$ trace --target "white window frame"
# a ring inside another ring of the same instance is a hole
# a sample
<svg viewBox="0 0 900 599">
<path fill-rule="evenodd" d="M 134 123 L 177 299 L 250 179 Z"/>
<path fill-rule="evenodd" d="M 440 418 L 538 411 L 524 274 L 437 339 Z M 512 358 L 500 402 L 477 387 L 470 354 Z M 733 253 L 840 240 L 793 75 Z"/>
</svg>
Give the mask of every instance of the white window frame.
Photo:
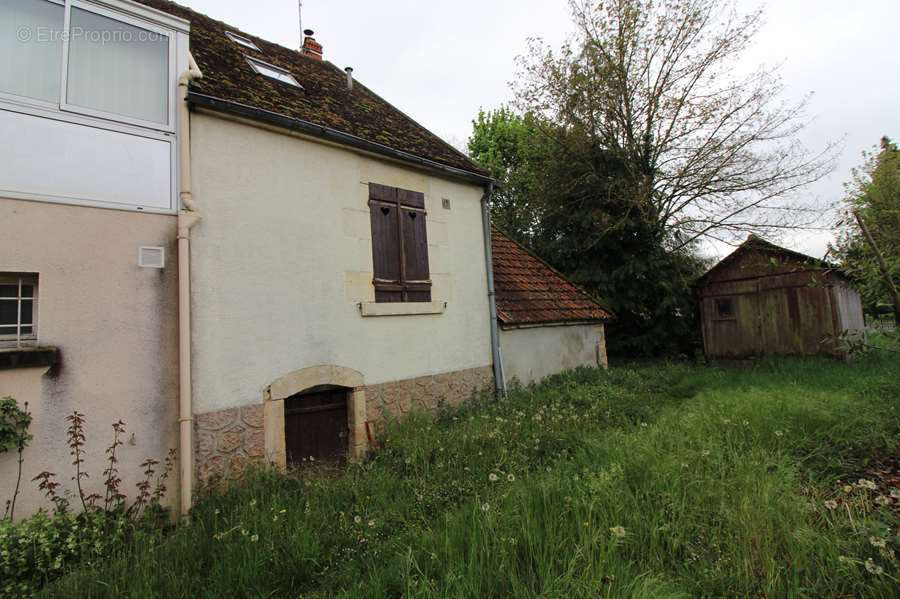
<svg viewBox="0 0 900 599">
<path fill-rule="evenodd" d="M 42 0 L 63 6 L 65 11 L 62 30 L 63 42 L 60 52 L 60 95 L 56 103 L 0 91 L 0 111 L 9 111 L 165 141 L 171 145 L 170 178 L 171 182 L 170 207 L 166 209 L 64 196 L 47 196 L 26 192 L 2 190 L 3 197 L 18 199 L 152 213 L 175 214 L 180 206 L 177 191 L 178 180 L 177 173 L 178 148 L 176 142 L 177 126 L 177 74 L 187 68 L 187 53 L 190 24 L 185 20 L 150 7 L 122 0 Z M 70 7 L 74 5 L 134 26 L 163 33 L 169 37 L 169 123 L 166 127 L 158 123 L 146 123 L 139 120 L 78 107 L 64 108 L 68 67 L 68 34 Z"/>
<path fill-rule="evenodd" d="M 245 48 L 261 52 L 261 49 L 250 39 L 233 32 L 229 31 L 225 31 L 225 36 L 233 42 Z"/>
<path fill-rule="evenodd" d="M 10 93 L 0 90 L 0 101 L 7 100 L 17 104 L 32 105 L 59 111 L 60 107 L 61 97 L 55 102 Z M 60 34 L 65 36 L 66 26 L 66 0 L 41 0 L 43 1 L 62 6 L 64 10 L 63 28 Z M 62 55 L 60 55 L 60 68 L 63 68 L 62 59 Z M 60 88 L 60 95 L 62 95 L 62 88 Z"/>
<path fill-rule="evenodd" d="M 0 348 L 31 346 L 37 345 L 39 313 L 38 314 L 39 296 L 38 275 L 33 273 L 22 273 L 2 272 L 0 276 L 0 284 L 5 285 L 16 284 L 18 289 L 16 298 L 0 297 L 0 302 L 16 302 L 17 310 L 17 323 L 14 335 L 0 332 Z M 32 326 L 32 334 L 21 335 L 21 329 L 23 325 L 21 318 L 21 308 L 23 298 L 32 301 L 32 321 L 23 326 Z M 33 296 L 26 298 L 22 297 L 22 285 L 33 285 Z"/>
<path fill-rule="evenodd" d="M 64 29 L 67 33 L 64 37 L 62 52 L 61 73 L 61 91 L 60 106 L 61 110 L 168 132 L 175 132 L 175 86 L 171 84 L 174 79 L 173 75 L 176 71 L 176 49 L 175 32 L 155 25 L 151 22 L 79 0 L 68 0 L 66 5 Z M 139 119 L 119 114 L 102 111 L 68 103 L 68 82 L 70 34 L 71 11 L 73 7 L 105 17 L 125 24 L 161 35 L 168 39 L 168 72 L 167 123 L 161 123 Z"/>
<path fill-rule="evenodd" d="M 295 87 L 302 90 L 303 86 L 299 83 L 290 71 L 263 61 L 256 58 L 245 55 L 245 59 L 256 73 L 271 80 Z M 262 71 L 260 67 L 273 70 L 289 78 L 290 82 L 270 75 Z"/>
</svg>

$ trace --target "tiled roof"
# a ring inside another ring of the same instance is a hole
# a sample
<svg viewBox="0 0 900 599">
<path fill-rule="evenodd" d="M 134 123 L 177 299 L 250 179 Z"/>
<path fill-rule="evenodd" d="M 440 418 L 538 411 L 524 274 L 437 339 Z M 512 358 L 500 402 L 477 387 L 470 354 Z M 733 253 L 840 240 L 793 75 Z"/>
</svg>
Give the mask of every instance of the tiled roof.
<svg viewBox="0 0 900 599">
<path fill-rule="evenodd" d="M 492 250 L 497 312 L 501 325 L 513 325 L 593 321 L 601 321 L 609 318 L 610 314 L 601 308 L 597 302 L 551 267 L 530 253 L 520 245 L 495 228 L 492 228 Z"/>
<path fill-rule="evenodd" d="M 191 82 L 191 92 L 325 127 L 377 144 L 458 169 L 482 175 L 487 174 L 464 155 L 357 81 L 349 91 L 347 87 L 346 72 L 331 63 L 303 56 L 300 52 L 267 41 L 167 0 L 135 0 L 145 5 L 189 21 L 191 26 L 190 41 L 191 52 L 204 76 L 201 80 Z M 301 89 L 270 79 L 253 71 L 246 60 L 247 55 L 289 71 L 301 85 Z M 225 31 L 230 31 L 253 41 L 261 51 L 257 52 L 237 44 L 225 36 Z"/>
</svg>

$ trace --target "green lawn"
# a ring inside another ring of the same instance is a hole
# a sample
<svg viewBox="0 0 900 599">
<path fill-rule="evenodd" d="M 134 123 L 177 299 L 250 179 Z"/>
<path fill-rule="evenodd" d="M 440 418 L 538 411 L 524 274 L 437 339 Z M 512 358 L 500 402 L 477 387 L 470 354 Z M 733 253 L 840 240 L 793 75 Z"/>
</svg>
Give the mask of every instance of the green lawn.
<svg viewBox="0 0 900 599">
<path fill-rule="evenodd" d="M 203 498 L 190 521 L 165 538 L 143 538 L 114 559 L 80 569 L 43 590 L 47 596 L 174 597 L 625 597 L 753 596 L 764 597 L 896 597 L 900 570 L 891 552 L 898 550 L 898 501 L 881 506 L 890 488 L 855 485 L 877 459 L 897 456 L 900 439 L 900 355 L 880 352 L 848 364 L 822 359 L 772 360 L 744 370 L 665 364 L 614 367 L 608 372 L 585 370 L 552 378 L 539 387 L 515 391 L 502 403 L 482 399 L 434 418 L 418 415 L 390 428 L 381 451 L 368 462 L 339 473 L 257 474 L 225 493 Z"/>
</svg>

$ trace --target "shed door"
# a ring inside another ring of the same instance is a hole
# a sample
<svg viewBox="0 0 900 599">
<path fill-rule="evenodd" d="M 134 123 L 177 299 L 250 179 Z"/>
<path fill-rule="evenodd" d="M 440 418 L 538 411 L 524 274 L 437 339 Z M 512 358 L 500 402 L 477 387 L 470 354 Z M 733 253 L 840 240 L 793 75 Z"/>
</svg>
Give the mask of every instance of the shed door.
<svg viewBox="0 0 900 599">
<path fill-rule="evenodd" d="M 311 457 L 317 459 L 338 459 L 346 457 L 349 437 L 346 388 L 297 395 L 286 399 L 284 407 L 286 456 L 288 464 L 296 466 Z"/>
</svg>

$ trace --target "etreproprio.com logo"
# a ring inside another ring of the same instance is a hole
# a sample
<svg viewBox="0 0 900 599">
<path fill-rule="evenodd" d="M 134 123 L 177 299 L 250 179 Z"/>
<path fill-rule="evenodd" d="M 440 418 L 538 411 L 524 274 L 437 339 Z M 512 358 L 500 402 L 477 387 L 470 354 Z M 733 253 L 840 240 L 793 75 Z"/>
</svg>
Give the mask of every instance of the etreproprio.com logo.
<svg viewBox="0 0 900 599">
<path fill-rule="evenodd" d="M 88 29 L 80 27 L 72 27 L 67 31 L 46 27 L 19 27 L 16 32 L 16 40 L 22 43 L 56 43 L 69 40 L 80 40 L 96 44 L 149 43 L 159 42 L 167 39 L 167 36 L 157 32 L 139 29 L 124 29 L 106 30 Z"/>
</svg>

